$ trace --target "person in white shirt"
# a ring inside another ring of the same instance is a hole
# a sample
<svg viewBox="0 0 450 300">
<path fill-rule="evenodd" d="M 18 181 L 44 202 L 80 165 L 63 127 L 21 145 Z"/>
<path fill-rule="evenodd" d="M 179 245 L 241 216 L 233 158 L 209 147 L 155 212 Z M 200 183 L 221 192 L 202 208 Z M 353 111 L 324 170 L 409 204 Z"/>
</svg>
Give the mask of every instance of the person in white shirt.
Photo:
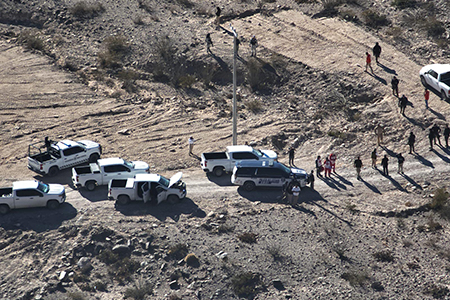
<svg viewBox="0 0 450 300">
<path fill-rule="evenodd" d="M 195 141 L 193 137 L 191 136 L 188 141 L 189 147 L 189 155 L 190 155 L 194 154 L 192 152 L 194 144 Z"/>
</svg>

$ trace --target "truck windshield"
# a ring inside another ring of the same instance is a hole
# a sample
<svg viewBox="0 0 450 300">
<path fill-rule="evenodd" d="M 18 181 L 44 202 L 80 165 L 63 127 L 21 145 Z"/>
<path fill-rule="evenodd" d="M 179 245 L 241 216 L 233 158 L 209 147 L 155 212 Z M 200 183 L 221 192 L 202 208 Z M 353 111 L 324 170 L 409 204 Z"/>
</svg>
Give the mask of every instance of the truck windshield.
<svg viewBox="0 0 450 300">
<path fill-rule="evenodd" d="M 253 149 L 253 153 L 259 157 L 263 157 L 265 155 L 259 150 Z"/>
<path fill-rule="evenodd" d="M 160 176 L 160 178 L 159 183 L 163 186 L 167 188 L 169 187 L 170 182 L 171 181 L 163 176 Z"/>
<path fill-rule="evenodd" d="M 128 168 L 133 169 L 134 169 L 134 164 L 132 162 L 124 160 L 124 163 Z"/>
<path fill-rule="evenodd" d="M 291 169 L 286 166 L 282 164 L 280 164 L 280 167 L 283 171 L 284 172 L 288 174 L 292 173 L 291 172 Z"/>
<path fill-rule="evenodd" d="M 41 182 L 39 182 L 38 185 L 37 189 L 45 193 L 47 193 L 49 190 L 49 185 Z"/>
</svg>

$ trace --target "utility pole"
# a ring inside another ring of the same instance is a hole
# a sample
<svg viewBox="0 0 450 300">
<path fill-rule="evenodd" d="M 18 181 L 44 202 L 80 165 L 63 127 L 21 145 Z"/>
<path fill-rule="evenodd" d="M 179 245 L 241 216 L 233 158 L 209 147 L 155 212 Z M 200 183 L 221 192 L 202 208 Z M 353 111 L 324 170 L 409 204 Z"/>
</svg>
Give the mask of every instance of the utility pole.
<svg viewBox="0 0 450 300">
<path fill-rule="evenodd" d="M 237 33 L 230 23 L 230 28 L 233 33 L 234 37 L 233 58 L 233 127 L 232 131 L 233 145 L 237 145 L 237 115 L 236 94 L 236 70 L 237 50 L 237 37 L 238 39 Z"/>
</svg>

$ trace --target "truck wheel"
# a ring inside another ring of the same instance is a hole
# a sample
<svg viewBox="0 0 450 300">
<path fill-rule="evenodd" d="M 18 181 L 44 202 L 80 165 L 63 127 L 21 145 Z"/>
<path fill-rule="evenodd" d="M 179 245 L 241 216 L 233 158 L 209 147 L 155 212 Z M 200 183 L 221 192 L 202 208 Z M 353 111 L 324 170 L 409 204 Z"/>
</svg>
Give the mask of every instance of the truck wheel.
<svg viewBox="0 0 450 300">
<path fill-rule="evenodd" d="M 251 191 L 254 190 L 256 186 L 254 182 L 252 181 L 247 181 L 243 184 L 243 188 L 247 191 Z"/>
<path fill-rule="evenodd" d="M 94 181 L 89 181 L 85 183 L 85 188 L 89 191 L 94 191 L 96 187 L 96 182 Z"/>
<path fill-rule="evenodd" d="M 53 210 L 58 208 L 60 204 L 58 201 L 54 200 L 51 200 L 47 202 L 47 208 Z"/>
<path fill-rule="evenodd" d="M 96 161 L 99 159 L 99 155 L 96 153 L 92 154 L 91 154 L 89 158 L 89 162 L 92 163 L 98 162 Z"/>
<path fill-rule="evenodd" d="M 116 203 L 119 205 L 124 205 L 128 204 L 130 200 L 129 196 L 125 195 L 121 195 L 117 197 Z"/>
<path fill-rule="evenodd" d="M 9 206 L 5 204 L 1 205 L 0 206 L 0 214 L 3 215 L 7 214 L 10 210 Z"/>
<path fill-rule="evenodd" d="M 58 167 L 54 166 L 50 168 L 48 174 L 48 176 L 53 177 L 57 175 L 59 171 Z"/>
<path fill-rule="evenodd" d="M 443 100 L 447 101 L 447 97 L 445 91 L 443 90 L 441 90 L 441 96 L 442 100 Z"/>
<path fill-rule="evenodd" d="M 428 87 L 428 83 L 427 85 L 425 78 L 422 76 L 420 76 L 421 81 L 422 85 L 426 88 Z"/>
<path fill-rule="evenodd" d="M 221 177 L 224 173 L 224 169 L 221 167 L 215 167 L 213 170 L 213 174 L 217 177 Z"/>
<path fill-rule="evenodd" d="M 180 200 L 178 196 L 173 194 L 169 195 L 167 198 L 167 202 L 171 204 L 175 204 L 179 202 Z"/>
</svg>

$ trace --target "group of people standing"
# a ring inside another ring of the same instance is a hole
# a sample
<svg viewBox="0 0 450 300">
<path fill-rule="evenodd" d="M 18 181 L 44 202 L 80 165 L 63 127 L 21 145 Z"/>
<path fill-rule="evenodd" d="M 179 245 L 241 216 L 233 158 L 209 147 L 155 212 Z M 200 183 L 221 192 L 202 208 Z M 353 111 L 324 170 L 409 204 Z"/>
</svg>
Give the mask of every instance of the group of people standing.
<svg viewBox="0 0 450 300">
<path fill-rule="evenodd" d="M 331 172 L 337 173 L 335 168 L 336 164 L 336 154 L 332 153 L 324 158 L 323 162 L 320 156 L 317 156 L 317 158 L 315 161 L 316 173 L 318 177 L 322 177 L 322 172 L 324 171 L 324 175 L 323 177 L 328 178 L 326 177 L 331 177 Z"/>
</svg>

